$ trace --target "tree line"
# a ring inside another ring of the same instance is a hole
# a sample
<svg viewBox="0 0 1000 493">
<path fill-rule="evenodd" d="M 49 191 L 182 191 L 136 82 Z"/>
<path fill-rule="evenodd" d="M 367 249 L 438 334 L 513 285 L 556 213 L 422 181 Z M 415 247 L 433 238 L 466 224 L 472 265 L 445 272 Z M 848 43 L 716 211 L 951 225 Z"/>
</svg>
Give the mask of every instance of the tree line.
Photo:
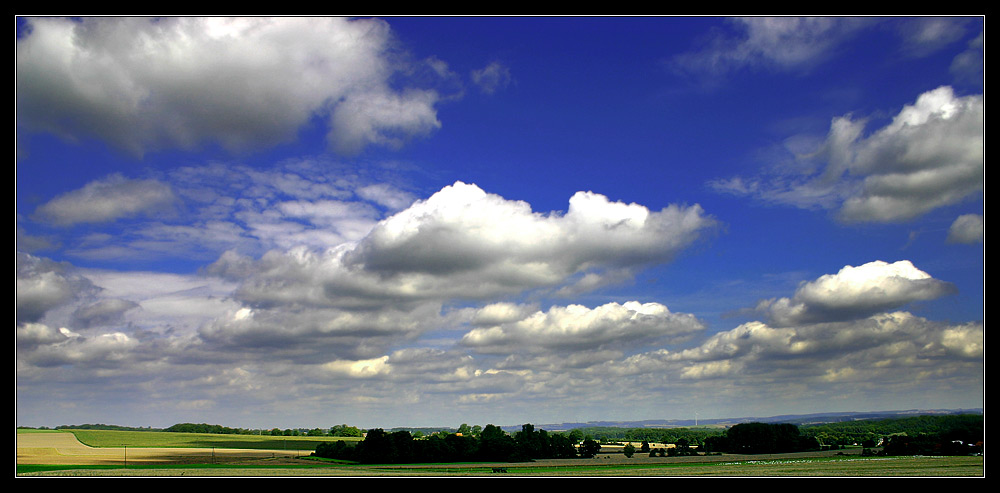
<svg viewBox="0 0 1000 493">
<path fill-rule="evenodd" d="M 981 441 L 983 436 L 984 417 L 980 414 L 956 414 L 952 415 L 924 415 L 901 418 L 894 418 L 871 420 L 860 420 L 832 423 L 814 424 L 802 426 L 802 432 L 807 435 L 816 437 L 822 444 L 845 445 L 861 445 L 867 443 L 877 445 L 888 437 L 903 435 L 909 436 L 932 435 L 946 435 L 950 439 L 972 442 Z"/>
<path fill-rule="evenodd" d="M 282 436 L 320 436 L 343 437 L 362 437 L 362 430 L 356 427 L 345 425 L 336 425 L 328 429 L 321 428 L 305 429 L 286 429 L 274 428 L 269 430 L 238 428 L 233 428 L 210 424 L 180 423 L 171 426 L 161 431 L 174 432 L 197 433 L 226 434 Z"/>
<path fill-rule="evenodd" d="M 917 418 L 898 424 L 906 430 L 894 432 L 883 440 L 880 455 L 968 455 L 983 453 L 984 429 L 984 419 L 982 415 L 959 415 L 957 416 L 942 416 L 935 420 Z"/>
<path fill-rule="evenodd" d="M 591 457 L 599 451 L 601 443 L 629 441 L 678 444 L 675 448 L 649 450 L 650 455 L 687 455 L 697 453 L 772 453 L 801 451 L 833 446 L 859 445 L 867 449 L 881 448 L 880 454 L 897 455 L 943 455 L 977 453 L 982 450 L 984 420 L 982 414 L 960 414 L 956 415 L 922 415 L 903 418 L 872 419 L 808 425 L 743 423 L 722 429 L 588 427 L 553 433 L 526 425 L 512 436 L 493 424 L 483 427 L 464 424 L 454 433 L 448 428 L 420 429 L 369 430 L 368 437 L 356 447 L 342 442 L 325 442 L 316 451 L 317 456 L 355 461 L 396 462 L 433 460 L 442 462 L 472 460 L 518 461 L 546 458 Z M 328 428 L 255 430 L 202 423 L 179 423 L 164 429 L 99 424 L 63 425 L 54 429 L 89 429 L 287 436 L 363 437 L 362 429 L 344 424 Z M 636 452 L 647 453 L 645 448 Z"/>
<path fill-rule="evenodd" d="M 489 423 L 477 435 L 453 434 L 435 434 L 418 440 L 407 430 L 387 432 L 379 428 L 369 430 L 364 439 L 352 446 L 343 441 L 325 442 L 317 446 L 314 456 L 370 464 L 484 461 L 509 462 L 520 462 L 542 459 L 593 457 L 600 449 L 600 444 L 589 438 L 578 445 L 565 434 L 549 433 L 545 430 L 536 430 L 532 424 L 522 425 L 522 430 L 511 435 Z"/>
<path fill-rule="evenodd" d="M 520 431 L 510 435 L 494 425 L 487 425 L 477 435 L 453 434 L 435 434 L 418 440 L 407 430 L 388 432 L 378 428 L 368 431 L 364 440 L 352 446 L 343 441 L 325 442 L 317 446 L 314 456 L 370 464 L 485 461 L 511 462 L 596 456 L 602 445 L 590 436 L 577 443 L 580 432 L 574 429 L 572 433 L 550 433 L 545 430 L 536 430 L 532 424 L 525 424 Z M 681 438 L 674 442 L 679 446 L 666 449 L 650 449 L 647 441 L 643 441 L 640 452 L 658 456 L 695 455 L 701 453 L 736 453 L 751 454 L 796 452 L 820 449 L 820 444 L 813 438 L 801 434 L 795 424 L 740 423 L 720 433 L 705 437 L 701 447 L 690 447 L 687 439 Z M 631 458 L 638 450 L 630 443 L 623 448 L 623 454 Z"/>
<path fill-rule="evenodd" d="M 719 435 L 725 433 L 725 429 L 693 428 L 680 427 L 676 428 L 629 428 L 606 426 L 575 428 L 569 432 L 584 437 L 591 437 L 602 443 L 623 442 L 636 442 L 677 443 L 683 440 L 692 446 L 697 446 L 703 443 L 706 438 Z"/>
</svg>

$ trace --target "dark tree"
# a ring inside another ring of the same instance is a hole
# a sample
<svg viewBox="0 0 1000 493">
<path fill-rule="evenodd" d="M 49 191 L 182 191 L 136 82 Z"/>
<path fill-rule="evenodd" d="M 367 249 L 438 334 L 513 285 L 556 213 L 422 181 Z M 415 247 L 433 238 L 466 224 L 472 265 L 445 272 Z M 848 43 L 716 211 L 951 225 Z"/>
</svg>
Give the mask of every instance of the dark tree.
<svg viewBox="0 0 1000 493">
<path fill-rule="evenodd" d="M 451 460 L 468 460 L 468 458 L 476 456 L 478 451 L 478 442 L 475 438 L 462 435 L 450 434 L 444 438 L 444 442 L 448 445 L 448 449 L 452 455 Z"/>
<path fill-rule="evenodd" d="M 535 430 L 533 425 L 529 424 L 524 424 L 521 431 L 515 434 L 514 439 L 518 446 L 518 450 L 521 460 L 529 460 L 537 458 L 551 458 L 552 455 L 550 439 L 547 430 Z"/>
<path fill-rule="evenodd" d="M 506 434 L 502 429 L 491 424 L 487 424 L 483 429 L 480 435 L 479 452 L 480 458 L 484 460 L 491 460 L 506 461 L 513 457 L 517 446 L 513 438 Z"/>
<path fill-rule="evenodd" d="M 409 431 L 401 430 L 389 434 L 389 438 L 392 444 L 391 447 L 394 453 L 392 462 L 397 463 L 408 463 L 413 462 L 414 456 L 414 442 L 412 436 Z"/>
<path fill-rule="evenodd" d="M 752 454 L 793 452 L 818 449 L 820 443 L 813 437 L 807 437 L 800 435 L 798 427 L 793 424 L 784 423 L 772 424 L 754 422 L 737 424 L 727 430 L 724 451 L 734 453 L 745 453 Z"/>
<path fill-rule="evenodd" d="M 580 446 L 580 457 L 590 458 L 594 457 L 600 451 L 601 447 L 599 443 L 592 439 L 588 439 L 590 438 L 584 440 Z"/>
<path fill-rule="evenodd" d="M 724 435 L 719 435 L 715 436 L 707 437 L 704 442 L 705 451 L 709 453 L 717 453 L 729 451 L 730 447 L 728 438 Z"/>
<path fill-rule="evenodd" d="M 355 447 L 348 446 L 342 439 L 334 443 L 325 442 L 318 445 L 314 454 L 315 456 L 329 459 L 348 460 L 352 461 L 356 460 L 355 453 Z"/>
<path fill-rule="evenodd" d="M 551 436 L 550 443 L 551 454 L 552 458 L 575 458 L 577 455 L 574 443 L 569 437 L 561 434 L 556 434 Z"/>
<path fill-rule="evenodd" d="M 396 453 L 394 445 L 394 441 L 382 428 L 376 428 L 368 431 L 364 440 L 356 445 L 356 456 L 358 461 L 367 464 L 396 463 Z"/>
</svg>

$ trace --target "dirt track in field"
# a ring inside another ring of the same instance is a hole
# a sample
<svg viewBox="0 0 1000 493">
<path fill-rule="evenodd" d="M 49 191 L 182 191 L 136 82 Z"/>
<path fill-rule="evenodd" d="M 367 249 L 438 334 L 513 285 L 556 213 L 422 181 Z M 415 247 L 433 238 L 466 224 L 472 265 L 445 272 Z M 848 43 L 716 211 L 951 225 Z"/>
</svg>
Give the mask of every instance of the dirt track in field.
<svg viewBox="0 0 1000 493">
<path fill-rule="evenodd" d="M 266 461 L 276 461 L 295 460 L 296 455 L 309 455 L 304 451 L 241 449 L 169 448 L 140 448 L 136 447 L 120 448 L 98 448 L 90 447 L 78 441 L 72 433 L 21 433 L 16 436 L 17 446 L 17 465 L 38 464 L 91 465 L 122 465 L 126 463 L 158 464 L 209 463 L 245 464 Z"/>
</svg>

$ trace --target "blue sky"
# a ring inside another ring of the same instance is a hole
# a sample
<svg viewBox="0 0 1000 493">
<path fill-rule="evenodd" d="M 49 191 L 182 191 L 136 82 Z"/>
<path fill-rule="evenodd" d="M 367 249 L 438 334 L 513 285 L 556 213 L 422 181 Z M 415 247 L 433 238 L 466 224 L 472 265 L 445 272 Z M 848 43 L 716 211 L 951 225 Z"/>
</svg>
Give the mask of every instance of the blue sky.
<svg viewBox="0 0 1000 493">
<path fill-rule="evenodd" d="M 245 428 L 437 426 L 752 416 L 810 412 L 982 407 L 984 379 L 984 171 L 983 18 L 847 18 L 585 17 L 567 18 L 254 18 L 19 18 L 16 55 L 17 425 L 98 423 L 160 427 L 190 420 Z"/>
</svg>

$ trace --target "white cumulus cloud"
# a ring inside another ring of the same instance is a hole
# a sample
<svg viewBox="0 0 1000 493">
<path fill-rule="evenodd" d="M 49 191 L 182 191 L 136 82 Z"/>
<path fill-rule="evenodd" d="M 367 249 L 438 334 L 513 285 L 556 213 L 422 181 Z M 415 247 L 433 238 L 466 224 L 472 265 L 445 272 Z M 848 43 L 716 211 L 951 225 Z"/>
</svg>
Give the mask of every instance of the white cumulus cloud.
<svg viewBox="0 0 1000 493">
<path fill-rule="evenodd" d="M 351 19 L 343 17 L 172 17 L 162 18 L 122 17 L 110 18 L 88 17 L 80 19 L 28 18 L 16 45 L 17 123 L 22 130 L 50 132 L 69 139 L 99 138 L 134 155 L 169 148 L 193 149 L 214 142 L 232 150 L 251 150 L 295 139 L 298 129 L 318 115 L 330 123 L 330 144 L 343 152 L 357 152 L 369 144 L 397 145 L 412 137 L 425 135 L 439 127 L 435 107 L 437 93 L 416 88 L 397 89 L 389 80 L 405 71 L 403 59 L 394 55 L 393 36 L 386 22 L 373 19 Z"/>
<path fill-rule="evenodd" d="M 931 300 L 954 292 L 954 287 L 949 283 L 932 278 L 929 274 L 918 269 L 909 261 L 902 260 L 891 264 L 883 261 L 875 261 L 859 266 L 846 266 L 836 274 L 828 274 L 800 286 L 793 297 L 765 301 L 759 304 L 758 309 L 766 313 L 772 322 L 782 326 L 816 322 L 854 319 L 897 308 L 911 302 Z"/>
<path fill-rule="evenodd" d="M 871 222 L 898 222 L 910 220 L 938 208 L 955 204 L 981 193 L 984 185 L 984 100 L 982 95 L 958 96 L 951 87 L 943 86 L 921 94 L 913 104 L 904 106 L 888 125 L 865 135 L 866 121 L 848 116 L 834 118 L 824 144 L 814 153 L 797 155 L 806 173 L 785 170 L 771 175 L 748 178 L 740 177 L 717 180 L 712 185 L 719 191 L 739 195 L 750 195 L 766 201 L 804 207 L 820 207 L 836 209 L 837 218 L 848 223 Z"/>
</svg>

